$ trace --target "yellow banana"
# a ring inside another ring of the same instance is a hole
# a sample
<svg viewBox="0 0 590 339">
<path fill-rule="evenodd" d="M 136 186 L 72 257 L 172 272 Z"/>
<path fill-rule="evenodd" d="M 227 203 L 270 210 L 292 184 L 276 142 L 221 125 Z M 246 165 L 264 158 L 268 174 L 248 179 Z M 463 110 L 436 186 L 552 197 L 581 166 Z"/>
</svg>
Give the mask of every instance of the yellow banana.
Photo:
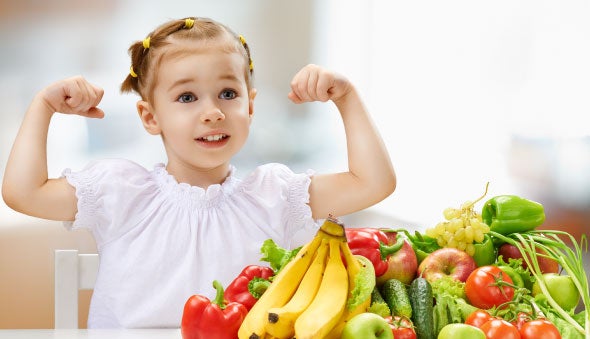
<svg viewBox="0 0 590 339">
<path fill-rule="evenodd" d="M 330 333 L 330 332 L 340 319 L 345 310 L 348 291 L 348 274 L 341 257 L 340 246 L 342 239 L 332 237 L 329 241 L 330 251 L 323 277 L 318 291 L 312 302 L 303 313 L 299 316 L 295 322 L 295 337 L 298 339 L 316 339 L 323 338 Z"/>
<path fill-rule="evenodd" d="M 360 255 L 353 255 L 350 250 L 347 243 L 342 243 L 341 247 L 347 266 L 349 284 L 348 301 L 344 312 L 337 324 L 325 339 L 339 339 L 343 329 L 347 322 L 355 316 L 366 311 L 369 307 L 371 302 L 371 292 L 375 285 L 376 281 L 374 268 L 370 260 Z"/>
<path fill-rule="evenodd" d="M 335 218 L 330 215 L 322 224 L 318 231 L 318 235 L 327 238 L 331 238 L 336 237 L 345 239 L 345 232 L 344 225 Z"/>
<path fill-rule="evenodd" d="M 312 302 L 319 288 L 325 268 L 329 247 L 329 240 L 324 239 L 317 252 L 313 261 L 292 298 L 282 308 L 272 308 L 268 310 L 268 322 L 266 326 L 267 333 L 279 339 L 289 339 L 294 337 L 294 324 L 297 318 Z"/>
<path fill-rule="evenodd" d="M 304 246 L 292 260 L 283 267 L 275 277 L 268 288 L 248 313 L 241 326 L 238 332 L 239 339 L 264 339 L 266 334 L 265 325 L 268 320 L 268 309 L 275 307 L 281 307 L 287 303 L 295 292 L 304 275 L 308 269 L 322 241 L 322 237 L 316 235 L 312 240 Z"/>
</svg>

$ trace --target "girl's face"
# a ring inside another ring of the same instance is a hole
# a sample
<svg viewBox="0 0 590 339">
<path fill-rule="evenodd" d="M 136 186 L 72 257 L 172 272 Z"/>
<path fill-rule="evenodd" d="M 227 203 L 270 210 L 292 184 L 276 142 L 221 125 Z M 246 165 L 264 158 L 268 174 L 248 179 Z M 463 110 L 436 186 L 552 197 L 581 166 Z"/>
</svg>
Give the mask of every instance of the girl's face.
<svg viewBox="0 0 590 339">
<path fill-rule="evenodd" d="M 236 52 L 229 52 L 222 42 L 191 42 L 181 50 L 177 48 L 166 52 L 158 66 L 152 102 L 139 101 L 138 109 L 145 127 L 152 134 L 161 134 L 168 157 L 167 169 L 179 181 L 201 186 L 210 184 L 213 182 L 201 182 L 205 172 L 214 181 L 223 180 L 227 174 L 230 159 L 242 148 L 248 136 L 253 112 L 253 102 L 256 92 L 253 88 L 248 92 L 245 76 L 245 62 L 243 56 Z"/>
</svg>

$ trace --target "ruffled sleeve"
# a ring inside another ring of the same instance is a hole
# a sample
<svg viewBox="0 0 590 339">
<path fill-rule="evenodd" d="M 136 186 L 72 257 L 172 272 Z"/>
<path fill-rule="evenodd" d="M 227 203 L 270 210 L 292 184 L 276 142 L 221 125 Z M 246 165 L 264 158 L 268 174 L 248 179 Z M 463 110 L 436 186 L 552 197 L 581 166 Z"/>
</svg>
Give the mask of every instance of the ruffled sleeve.
<svg viewBox="0 0 590 339">
<path fill-rule="evenodd" d="M 314 171 L 309 170 L 304 173 L 295 173 L 283 164 L 272 163 L 258 167 L 249 177 L 244 180 L 243 191 L 257 201 L 257 205 L 261 206 L 270 214 L 275 216 L 277 223 L 269 226 L 273 227 L 277 233 L 282 235 L 284 243 L 292 246 L 301 244 L 308 241 L 310 236 L 317 231 L 317 223 L 313 220 L 311 209 L 309 205 L 309 188 Z"/>
<path fill-rule="evenodd" d="M 64 222 L 65 227 L 69 229 L 86 228 L 90 229 L 93 233 L 98 246 L 114 238 L 127 231 L 123 225 L 133 225 L 135 220 L 141 220 L 144 216 L 136 211 L 142 211 L 141 205 L 157 192 L 157 187 L 150 182 L 148 171 L 136 163 L 121 159 L 109 159 L 89 163 L 83 170 L 75 172 L 70 169 L 65 169 L 62 174 L 76 190 L 77 201 L 77 213 L 73 222 Z"/>
</svg>

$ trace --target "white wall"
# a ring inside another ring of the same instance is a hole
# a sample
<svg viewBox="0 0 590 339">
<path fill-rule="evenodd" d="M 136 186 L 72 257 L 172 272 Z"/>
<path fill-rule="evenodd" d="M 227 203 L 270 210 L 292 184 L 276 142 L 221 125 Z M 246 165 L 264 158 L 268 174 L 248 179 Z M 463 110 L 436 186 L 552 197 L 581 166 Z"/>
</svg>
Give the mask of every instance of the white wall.
<svg viewBox="0 0 590 339">
<path fill-rule="evenodd" d="M 361 87 L 389 148 L 399 178 L 397 191 L 375 209 L 430 227 L 442 219 L 442 210 L 476 198 L 483 193 L 486 182 L 491 182 L 488 197 L 498 194 L 522 194 L 549 204 L 586 211 L 590 205 L 590 125 L 586 122 L 590 106 L 590 19 L 590 4 L 586 1 L 471 1 L 467 0 L 381 1 L 330 0 L 322 6 L 337 14 L 327 19 L 321 15 L 317 19 L 327 25 L 324 40 L 316 53 L 326 58 L 327 63 L 349 73 Z"/>
</svg>

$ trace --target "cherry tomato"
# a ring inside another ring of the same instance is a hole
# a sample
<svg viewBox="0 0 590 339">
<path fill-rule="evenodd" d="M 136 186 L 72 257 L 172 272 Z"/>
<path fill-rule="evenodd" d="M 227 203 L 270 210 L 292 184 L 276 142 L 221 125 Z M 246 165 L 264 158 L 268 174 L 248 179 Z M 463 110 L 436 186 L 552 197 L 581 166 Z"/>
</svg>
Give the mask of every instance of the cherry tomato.
<svg viewBox="0 0 590 339">
<path fill-rule="evenodd" d="M 395 339 L 417 339 L 415 331 L 413 327 L 413 323 L 408 318 L 397 316 L 389 316 L 385 318 L 389 325 L 392 330 L 393 335 Z"/>
<path fill-rule="evenodd" d="M 514 288 L 510 286 L 502 285 L 503 282 L 514 284 L 509 276 L 496 266 L 487 265 L 476 268 L 469 276 L 466 281 L 465 288 L 465 293 L 470 303 L 474 306 L 483 309 L 488 309 L 506 302 L 512 300 L 514 293 Z"/>
<path fill-rule="evenodd" d="M 539 319 L 532 320 L 524 323 L 520 329 L 521 339 L 561 339 L 561 335 L 555 325 L 548 320 L 539 318 Z"/>
<path fill-rule="evenodd" d="M 466 318 L 465 323 L 474 326 L 478 328 L 486 322 L 494 318 L 493 317 L 493 316 L 486 311 L 481 309 L 480 309 L 473 312 Z"/>
<path fill-rule="evenodd" d="M 511 322 L 520 332 L 520 330 L 523 324 L 531 320 L 531 315 L 524 312 L 519 312 L 517 315 L 516 319 Z"/>
<path fill-rule="evenodd" d="M 496 318 L 490 320 L 479 327 L 485 334 L 487 339 L 520 339 L 521 337 L 518 329 L 513 325 L 509 322 L 502 319 Z"/>
</svg>

